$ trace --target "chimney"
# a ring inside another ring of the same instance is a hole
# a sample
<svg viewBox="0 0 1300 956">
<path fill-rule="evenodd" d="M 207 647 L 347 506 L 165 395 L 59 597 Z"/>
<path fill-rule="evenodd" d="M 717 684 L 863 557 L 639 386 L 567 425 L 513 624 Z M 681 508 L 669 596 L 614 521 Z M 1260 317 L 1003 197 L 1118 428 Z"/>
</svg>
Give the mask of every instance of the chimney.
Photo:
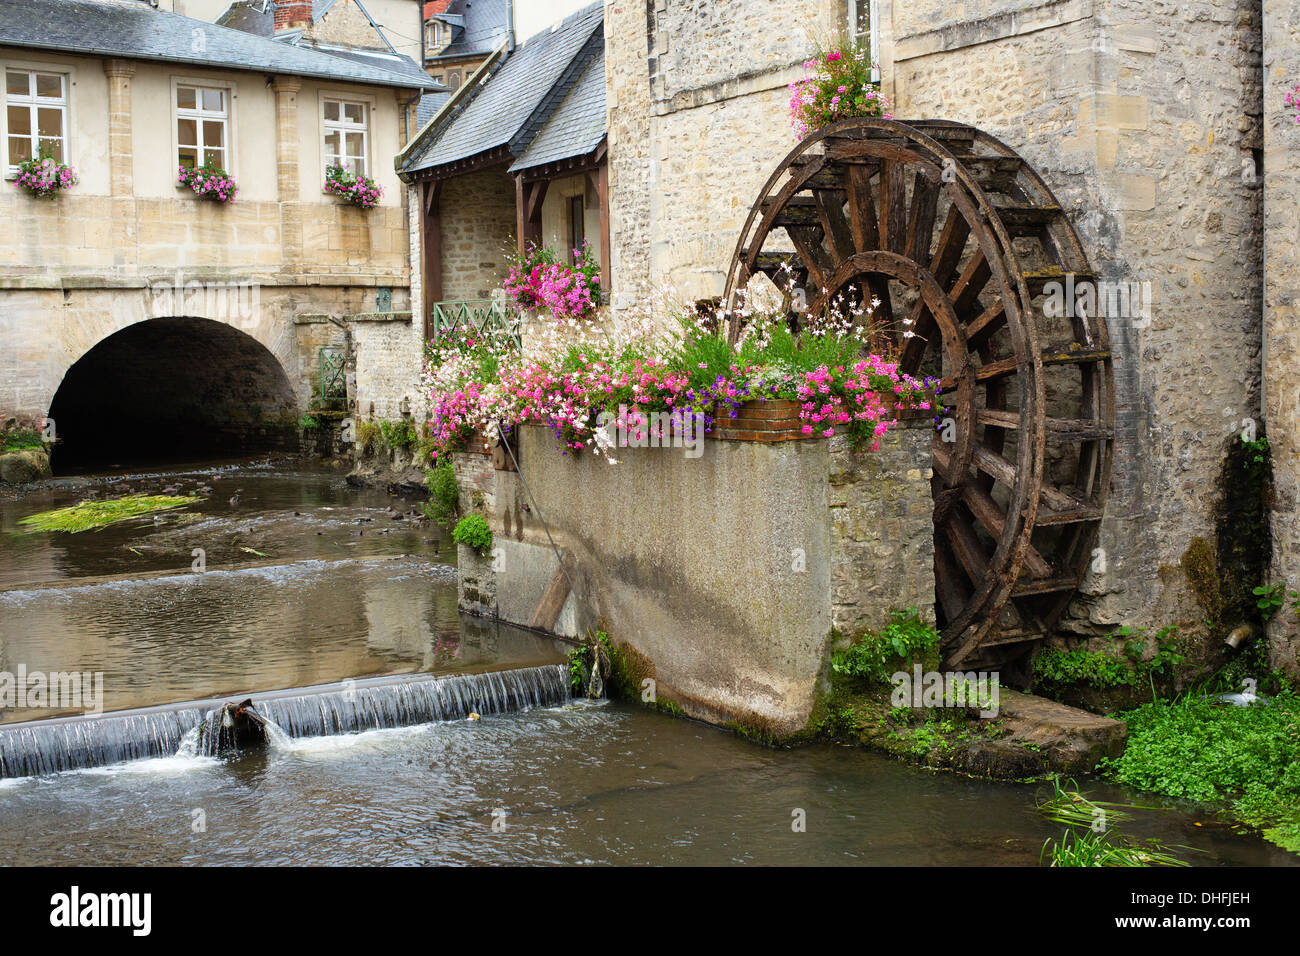
<svg viewBox="0 0 1300 956">
<path fill-rule="evenodd" d="M 308 27 L 312 24 L 312 0 L 275 0 L 274 11 L 274 28 L 277 33 L 286 30 Z"/>
</svg>

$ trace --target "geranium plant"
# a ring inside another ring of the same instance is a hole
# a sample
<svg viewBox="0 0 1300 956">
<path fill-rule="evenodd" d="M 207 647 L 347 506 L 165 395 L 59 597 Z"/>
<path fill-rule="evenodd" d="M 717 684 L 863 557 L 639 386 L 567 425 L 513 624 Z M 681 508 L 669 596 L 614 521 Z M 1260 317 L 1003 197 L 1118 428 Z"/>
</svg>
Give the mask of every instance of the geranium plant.
<svg viewBox="0 0 1300 956">
<path fill-rule="evenodd" d="M 837 121 L 857 117 L 881 117 L 892 120 L 889 101 L 872 81 L 873 66 L 868 48 L 863 42 L 837 44 L 833 49 L 822 51 L 804 63 L 805 77 L 789 84 L 791 119 L 797 138 L 802 139 L 814 131 Z"/>
<path fill-rule="evenodd" d="M 239 189 L 232 177 L 224 170 L 210 163 L 195 167 L 188 167 L 183 165 L 179 167 L 178 184 L 190 188 L 198 197 L 225 204 L 233 202 Z"/>
<path fill-rule="evenodd" d="M 326 168 L 324 191 L 340 198 L 349 203 L 365 209 L 373 208 L 380 200 L 384 192 L 383 187 L 367 176 L 353 173 L 337 162 Z"/>
<path fill-rule="evenodd" d="M 15 186 L 26 190 L 33 195 L 42 198 L 53 198 L 61 191 L 69 188 L 79 181 L 74 167 L 64 164 L 53 158 L 47 147 L 42 147 L 37 157 L 26 159 L 18 164 L 18 174 L 15 180 Z"/>
<path fill-rule="evenodd" d="M 524 255 L 514 256 L 503 287 L 510 301 L 524 309 L 549 311 L 556 319 L 577 319 L 589 317 L 595 310 L 600 300 L 600 266 L 593 258 L 588 243 L 584 240 L 582 247 L 574 250 L 575 265 L 571 267 L 560 262 L 557 253 L 547 246 L 532 244 Z"/>
</svg>

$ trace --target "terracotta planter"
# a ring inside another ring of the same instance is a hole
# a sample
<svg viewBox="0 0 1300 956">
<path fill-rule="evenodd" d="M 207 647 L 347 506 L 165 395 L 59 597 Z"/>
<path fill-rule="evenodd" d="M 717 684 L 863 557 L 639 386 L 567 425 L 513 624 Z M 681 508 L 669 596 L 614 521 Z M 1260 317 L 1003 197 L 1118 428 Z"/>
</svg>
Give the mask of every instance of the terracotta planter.
<svg viewBox="0 0 1300 956">
<path fill-rule="evenodd" d="M 821 435 L 815 431 L 811 434 L 805 434 L 801 431 L 804 424 L 800 417 L 800 404 L 796 401 L 777 399 L 768 399 L 764 401 L 754 400 L 743 403 L 737 410 L 737 417 L 731 418 L 728 411 L 721 411 L 715 421 L 712 436 L 718 440 L 773 442 L 820 439 Z"/>
</svg>

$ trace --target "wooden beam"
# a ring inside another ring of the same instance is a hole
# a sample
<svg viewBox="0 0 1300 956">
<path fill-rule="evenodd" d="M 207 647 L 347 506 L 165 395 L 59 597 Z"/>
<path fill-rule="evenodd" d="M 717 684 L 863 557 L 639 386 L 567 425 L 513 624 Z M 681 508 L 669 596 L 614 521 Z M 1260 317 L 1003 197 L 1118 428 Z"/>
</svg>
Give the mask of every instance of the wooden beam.
<svg viewBox="0 0 1300 956">
<path fill-rule="evenodd" d="M 520 175 L 516 175 L 517 242 L 519 254 L 526 254 L 529 243 L 540 244 L 542 236 L 541 218 L 542 206 L 550 181 L 542 180 L 528 182 Z"/>
<path fill-rule="evenodd" d="M 426 341 L 432 337 L 431 316 L 434 303 L 441 301 L 443 297 L 440 199 L 443 180 L 422 183 L 420 210 L 422 249 L 421 266 L 423 297 L 422 324 Z"/>
</svg>

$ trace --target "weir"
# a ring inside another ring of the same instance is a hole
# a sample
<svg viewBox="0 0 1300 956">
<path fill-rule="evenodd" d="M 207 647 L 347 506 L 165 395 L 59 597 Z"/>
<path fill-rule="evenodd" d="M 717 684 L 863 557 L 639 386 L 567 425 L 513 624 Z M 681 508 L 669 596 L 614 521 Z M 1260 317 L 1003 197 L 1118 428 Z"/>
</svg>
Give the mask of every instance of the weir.
<svg viewBox="0 0 1300 956">
<path fill-rule="evenodd" d="M 205 731 L 218 728 L 227 703 L 252 698 L 256 711 L 292 738 L 334 735 L 464 718 L 473 713 L 489 715 L 563 703 L 571 695 L 566 665 L 559 664 L 475 674 L 445 675 L 406 675 L 363 679 L 255 694 L 244 694 L 99 715 L 61 718 L 0 726 L 0 779 L 47 774 L 177 754 L 184 744 L 201 754 L 215 755 L 223 748 L 223 734 Z"/>
</svg>

